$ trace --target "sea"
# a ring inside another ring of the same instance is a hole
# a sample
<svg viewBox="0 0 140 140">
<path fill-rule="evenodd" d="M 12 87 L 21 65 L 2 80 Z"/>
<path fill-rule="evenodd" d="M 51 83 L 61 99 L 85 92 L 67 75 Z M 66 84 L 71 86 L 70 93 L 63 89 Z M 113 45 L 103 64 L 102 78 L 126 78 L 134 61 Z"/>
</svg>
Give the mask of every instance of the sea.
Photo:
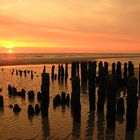
<svg viewBox="0 0 140 140">
<path fill-rule="evenodd" d="M 88 92 L 87 88 L 81 88 L 80 98 L 81 106 L 81 122 L 77 123 L 73 122 L 71 107 L 67 106 L 64 107 L 60 106 L 56 108 L 53 107 L 53 99 L 57 94 L 61 94 L 63 90 L 67 94 L 71 94 L 72 90 L 71 79 L 71 62 L 74 61 L 105 61 L 109 63 L 110 69 L 113 62 L 117 63 L 119 60 L 123 65 L 125 62 L 132 61 L 134 64 L 136 69 L 135 73 L 138 78 L 138 69 L 140 62 L 140 54 L 103 54 L 78 54 L 80 53 L 72 54 L 23 54 L 0 54 L 0 88 L 3 90 L 0 93 L 4 99 L 4 108 L 0 108 L 0 140 L 79 140 L 77 139 L 84 140 L 139 140 L 140 136 L 140 108 L 139 106 L 137 112 L 136 128 L 134 132 L 126 132 L 126 110 L 122 118 L 116 117 L 116 122 L 115 129 L 112 130 L 107 128 L 106 117 L 106 104 L 105 102 L 104 112 L 100 113 L 96 110 L 92 112 L 89 111 L 89 99 Z M 42 117 L 40 114 L 32 116 L 28 116 L 27 110 L 30 103 L 33 106 L 40 104 L 37 99 L 37 94 L 41 89 L 41 73 L 42 75 L 44 65 L 46 65 L 46 69 L 51 77 L 51 72 L 52 64 L 55 65 L 55 73 L 58 74 L 58 64 L 62 64 L 65 65 L 66 61 L 68 64 L 68 80 L 61 83 L 57 80 L 52 81 L 50 78 L 50 100 L 48 117 Z M 21 89 L 25 89 L 26 93 L 25 99 L 17 96 L 10 97 L 8 94 L 8 87 L 9 83 L 12 86 L 16 87 L 17 91 L 21 91 Z M 20 76 L 15 74 L 15 71 L 12 76 L 12 70 L 24 70 L 33 71 L 34 76 L 32 80 L 31 75 L 27 74 L 26 78 L 24 75 Z M 14 105 L 17 104 L 21 107 L 21 111 L 17 114 L 13 113 L 13 109 L 9 108 L 9 105 Z M 32 89 L 35 93 L 35 101 L 29 101 L 27 95 Z M 96 89 L 96 103 L 97 101 L 97 94 L 98 86 Z M 126 105 L 126 95 L 121 94 L 124 97 Z M 140 106 L 140 102 L 137 104 Z"/>
</svg>

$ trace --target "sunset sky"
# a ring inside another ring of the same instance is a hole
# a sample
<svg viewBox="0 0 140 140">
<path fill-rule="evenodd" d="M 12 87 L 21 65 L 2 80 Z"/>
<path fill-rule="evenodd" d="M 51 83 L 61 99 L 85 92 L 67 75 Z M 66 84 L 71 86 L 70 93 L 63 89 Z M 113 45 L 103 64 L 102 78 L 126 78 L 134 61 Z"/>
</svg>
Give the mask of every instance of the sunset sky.
<svg viewBox="0 0 140 140">
<path fill-rule="evenodd" d="M 133 52 L 140 53 L 140 0 L 0 0 L 0 52 L 3 53 L 11 51 L 15 53 L 21 52 L 22 53 L 35 52 L 51 53 L 78 52 L 86 53 L 113 52 L 123 52 L 128 53 Z"/>
</svg>

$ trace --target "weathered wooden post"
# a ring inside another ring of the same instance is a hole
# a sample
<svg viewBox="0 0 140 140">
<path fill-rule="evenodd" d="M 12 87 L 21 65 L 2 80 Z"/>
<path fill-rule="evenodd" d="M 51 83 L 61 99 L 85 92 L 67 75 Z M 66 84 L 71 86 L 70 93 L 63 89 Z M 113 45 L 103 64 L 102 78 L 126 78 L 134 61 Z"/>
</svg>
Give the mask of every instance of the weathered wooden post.
<svg viewBox="0 0 140 140">
<path fill-rule="evenodd" d="M 76 76 L 76 62 L 72 62 L 71 71 L 71 78 L 72 78 Z"/>
<path fill-rule="evenodd" d="M 76 62 L 76 76 L 79 77 L 79 62 Z"/>
<path fill-rule="evenodd" d="M 53 81 L 54 79 L 54 73 L 55 67 L 56 66 L 52 65 L 51 78 Z"/>
<path fill-rule="evenodd" d="M 44 116 L 48 116 L 49 101 L 49 96 L 50 82 L 50 78 L 48 73 L 46 73 L 45 69 L 46 71 L 46 67 L 44 65 L 44 69 L 42 75 L 42 82 L 41 89 L 42 93 L 41 108 L 41 115 Z"/>
<path fill-rule="evenodd" d="M 65 81 L 67 81 L 68 77 L 68 63 L 66 63 L 65 66 Z"/>
<path fill-rule="evenodd" d="M 107 113 L 106 117 L 107 121 L 107 128 L 110 128 L 115 129 L 116 114 L 116 100 L 117 86 L 117 81 L 115 76 L 113 75 L 109 77 L 108 78 L 108 88 L 107 93 L 108 91 L 107 100 Z"/>
<path fill-rule="evenodd" d="M 80 95 L 80 79 L 77 77 L 73 77 L 72 80 L 72 88 L 71 103 L 73 117 L 73 121 L 76 122 L 80 122 L 81 118 L 81 110 Z"/>
<path fill-rule="evenodd" d="M 129 60 L 128 65 L 128 78 L 132 77 L 133 75 L 134 77 L 134 65 L 131 60 L 130 62 Z"/>
<path fill-rule="evenodd" d="M 64 79 L 64 74 L 65 76 L 64 72 L 64 68 L 62 64 L 61 67 L 61 79 L 63 82 Z"/>
<path fill-rule="evenodd" d="M 89 85 L 89 105 L 90 111 L 93 110 L 95 110 L 95 85 L 96 71 L 96 62 L 95 61 L 93 62 L 90 61 L 88 64 L 89 64 L 89 77 L 88 81 Z"/>
<path fill-rule="evenodd" d="M 140 95 L 140 63 L 139 65 L 139 97 Z"/>
<path fill-rule="evenodd" d="M 105 76 L 105 71 L 103 67 L 101 71 L 101 67 L 100 70 L 100 79 L 99 83 L 98 96 L 97 108 L 98 112 L 103 112 L 104 111 L 104 107 L 106 95 L 106 90 L 107 86 L 106 88 L 106 82 L 107 82 L 105 78 L 106 74 Z"/>
<path fill-rule="evenodd" d="M 103 67 L 103 62 L 101 60 L 98 64 L 98 81 L 97 81 L 99 85 L 101 79 Z"/>
<path fill-rule="evenodd" d="M 0 107 L 3 107 L 4 106 L 4 102 L 3 97 L 4 96 L 0 95 Z"/>
<path fill-rule="evenodd" d="M 128 75 L 127 68 L 128 70 L 127 65 L 127 63 L 125 63 L 124 66 L 124 71 L 123 75 L 124 81 L 124 86 L 125 88 L 128 80 Z"/>
<path fill-rule="evenodd" d="M 108 76 L 109 75 L 108 66 L 109 66 L 108 62 L 105 62 L 104 65 L 105 75 Z"/>
<path fill-rule="evenodd" d="M 61 67 L 62 66 L 58 65 L 58 79 L 60 82 L 61 72 Z"/>
<path fill-rule="evenodd" d="M 131 76 L 128 81 L 127 88 L 127 105 L 126 120 L 126 131 L 130 131 L 134 132 L 135 128 L 136 128 L 137 118 L 137 112 L 138 104 L 137 89 L 138 81 L 135 77 Z"/>
<path fill-rule="evenodd" d="M 116 73 L 116 64 L 114 63 L 112 63 L 112 75 L 115 75 Z"/>
<path fill-rule="evenodd" d="M 81 79 L 82 83 L 87 83 L 87 62 L 81 62 Z"/>
<path fill-rule="evenodd" d="M 122 87 L 122 75 L 121 62 L 117 62 L 117 67 L 116 71 L 117 83 L 118 87 Z"/>
</svg>

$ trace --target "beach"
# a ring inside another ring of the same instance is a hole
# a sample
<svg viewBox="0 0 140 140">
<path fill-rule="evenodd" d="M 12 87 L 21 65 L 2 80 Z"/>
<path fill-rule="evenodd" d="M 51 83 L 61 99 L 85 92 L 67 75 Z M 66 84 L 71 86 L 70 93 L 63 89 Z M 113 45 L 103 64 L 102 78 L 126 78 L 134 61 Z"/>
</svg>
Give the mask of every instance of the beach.
<svg viewBox="0 0 140 140">
<path fill-rule="evenodd" d="M 131 139 L 132 137 L 136 140 L 138 140 L 140 136 L 140 108 L 138 108 L 137 113 L 137 125 L 134 134 L 128 133 L 126 131 L 126 111 L 124 114 L 122 120 L 117 117 L 115 128 L 115 130 L 111 131 L 106 128 L 106 116 L 107 110 L 105 102 L 104 112 L 100 113 L 96 111 L 92 112 L 89 111 L 89 99 L 88 92 L 87 88 L 82 88 L 82 86 L 80 90 L 81 108 L 81 123 L 73 123 L 71 108 L 67 106 L 64 107 L 60 106 L 56 108 L 53 107 L 53 99 L 56 95 L 61 93 L 63 91 L 71 95 L 72 90 L 71 75 L 71 62 L 82 61 L 92 61 L 96 60 L 98 62 L 103 61 L 103 62 L 107 61 L 109 64 L 109 70 L 111 70 L 111 63 L 121 61 L 122 65 L 122 70 L 124 62 L 132 61 L 135 65 L 135 75 L 138 79 L 139 75 L 139 71 L 138 67 L 140 58 L 139 55 L 127 57 L 125 56 L 118 57 L 104 56 L 96 57 L 95 54 L 87 54 L 83 56 L 82 54 L 78 56 L 69 54 L 68 56 L 64 54 L 60 56 L 55 57 L 51 55 L 44 58 L 44 55 L 35 55 L 38 57 L 34 57 L 30 55 L 20 57 L 12 55 L 3 59 L 1 56 L 0 67 L 0 87 L 2 90 L 1 94 L 4 98 L 4 110 L 0 109 L 0 121 L 1 119 L 0 128 L 0 139 L 4 140 L 11 139 L 32 139 L 36 140 L 41 139 L 78 139 L 93 139 L 97 140 L 104 139 L 127 139 L 130 135 Z M 55 66 L 55 73 L 58 74 L 58 64 L 63 64 L 65 67 L 65 63 L 69 63 L 68 68 L 68 80 L 61 83 L 57 80 L 50 80 L 50 95 L 49 114 L 47 118 L 40 115 L 36 115 L 30 118 L 27 113 L 28 105 L 30 104 L 33 106 L 38 103 L 39 103 L 36 97 L 38 92 L 41 91 L 41 73 L 42 75 L 44 65 L 46 65 L 46 70 L 51 76 L 52 64 L 56 65 Z M 9 84 L 15 87 L 19 92 L 21 89 L 25 89 L 26 93 L 25 99 L 16 96 L 14 97 L 9 97 L 7 88 Z M 25 76 L 16 75 L 15 70 L 12 76 L 12 69 L 17 70 L 26 70 L 33 71 L 34 76 L 32 80 L 30 73 Z M 21 112 L 14 114 L 12 110 L 8 107 L 11 103 L 13 105 L 17 103 L 21 108 Z M 35 100 L 31 102 L 28 100 L 27 93 L 31 90 L 33 90 L 35 94 Z M 98 86 L 96 89 L 96 102 L 98 101 L 97 94 Z M 126 104 L 126 96 L 124 96 L 125 102 Z M 140 105 L 140 103 L 137 104 Z"/>
</svg>

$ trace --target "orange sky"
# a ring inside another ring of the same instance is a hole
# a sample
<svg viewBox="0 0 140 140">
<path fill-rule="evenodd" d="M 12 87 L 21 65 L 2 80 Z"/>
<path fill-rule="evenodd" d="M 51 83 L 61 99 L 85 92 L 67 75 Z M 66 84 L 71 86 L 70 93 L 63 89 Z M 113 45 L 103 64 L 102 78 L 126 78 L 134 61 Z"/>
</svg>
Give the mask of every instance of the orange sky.
<svg viewBox="0 0 140 140">
<path fill-rule="evenodd" d="M 140 0 L 85 0 L 31 0 L 0 0 L 0 53 L 7 52 L 11 49 L 14 53 L 21 52 L 35 52 L 54 53 L 58 52 L 62 53 L 67 52 L 95 53 L 104 52 L 124 52 L 129 53 L 133 52 L 140 53 L 140 7 Z"/>
</svg>

